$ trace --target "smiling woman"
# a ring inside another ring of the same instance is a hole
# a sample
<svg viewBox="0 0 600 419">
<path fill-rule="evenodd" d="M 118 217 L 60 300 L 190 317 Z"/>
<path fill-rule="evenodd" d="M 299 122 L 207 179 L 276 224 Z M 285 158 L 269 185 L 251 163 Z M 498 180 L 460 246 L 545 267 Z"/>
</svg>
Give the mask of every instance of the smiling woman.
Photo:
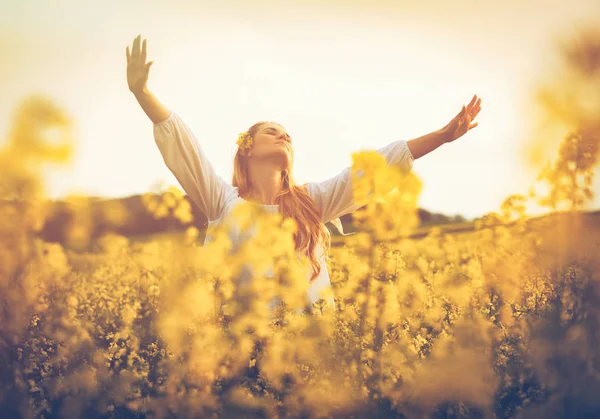
<svg viewBox="0 0 600 419">
<path fill-rule="evenodd" d="M 146 84 L 151 63 L 146 63 L 146 40 L 140 50 L 140 35 L 134 39 L 131 55 L 127 46 L 127 72 L 129 87 L 147 115 L 153 121 L 155 141 L 167 166 L 193 201 L 207 216 L 209 224 L 205 242 L 210 241 L 214 227 L 230 219 L 235 208 L 243 202 L 251 202 L 270 212 L 279 213 L 295 222 L 297 226 L 294 238 L 296 252 L 307 256 L 310 262 L 310 268 L 306 275 L 310 285 L 307 297 L 311 307 L 322 295 L 322 291 L 331 286 L 326 264 L 326 258 L 330 242 L 330 234 L 324 224 L 361 207 L 354 201 L 350 166 L 328 180 L 300 185 L 296 184 L 292 175 L 294 156 L 291 138 L 283 126 L 274 122 L 260 121 L 239 136 L 237 149 L 234 159 L 234 171 L 231 184 L 224 181 L 215 171 L 196 137 L 187 125 L 176 113 L 162 105 L 147 89 Z M 481 100 L 474 96 L 471 102 L 466 106 L 442 129 L 412 140 L 396 140 L 377 150 L 385 159 L 388 165 L 395 165 L 406 171 L 410 171 L 415 160 L 447 142 L 453 141 L 478 124 L 470 122 L 480 111 Z M 234 225 L 229 234 L 235 249 L 244 239 L 244 232 Z M 329 297 L 328 304 L 335 309 L 333 297 Z"/>
</svg>

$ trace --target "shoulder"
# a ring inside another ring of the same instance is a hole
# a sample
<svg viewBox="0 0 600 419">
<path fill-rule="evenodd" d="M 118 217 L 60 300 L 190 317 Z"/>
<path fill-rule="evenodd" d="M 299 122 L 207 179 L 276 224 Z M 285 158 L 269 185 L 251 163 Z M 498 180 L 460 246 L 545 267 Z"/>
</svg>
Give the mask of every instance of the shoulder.
<svg viewBox="0 0 600 419">
<path fill-rule="evenodd" d="M 306 184 L 298 185 L 297 184 L 297 188 L 301 191 L 306 194 L 313 199 L 314 199 L 314 183 L 304 183 Z"/>
</svg>

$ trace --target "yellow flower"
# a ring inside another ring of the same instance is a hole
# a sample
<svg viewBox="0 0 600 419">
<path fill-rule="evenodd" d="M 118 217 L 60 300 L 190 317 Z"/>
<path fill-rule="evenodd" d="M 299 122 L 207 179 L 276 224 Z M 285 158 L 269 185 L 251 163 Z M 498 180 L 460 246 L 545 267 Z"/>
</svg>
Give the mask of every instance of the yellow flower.
<svg viewBox="0 0 600 419">
<path fill-rule="evenodd" d="M 385 240 L 407 235 L 412 229 L 418 225 L 417 201 L 422 185 L 416 176 L 412 173 L 405 173 L 397 166 L 390 166 L 383 155 L 375 151 L 364 151 L 352 154 L 352 180 L 353 196 L 356 203 L 367 208 L 353 213 L 353 224 L 360 229 L 367 229 L 375 234 L 376 240 Z"/>
<path fill-rule="evenodd" d="M 249 149 L 251 148 L 253 139 L 248 132 L 243 132 L 238 135 L 238 139 L 236 142 L 240 149 L 244 150 Z"/>
</svg>

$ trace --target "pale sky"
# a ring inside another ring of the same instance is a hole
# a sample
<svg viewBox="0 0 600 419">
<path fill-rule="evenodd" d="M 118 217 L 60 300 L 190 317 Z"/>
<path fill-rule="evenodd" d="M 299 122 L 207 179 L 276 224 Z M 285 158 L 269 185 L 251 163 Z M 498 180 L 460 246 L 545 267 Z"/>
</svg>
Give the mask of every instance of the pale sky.
<svg viewBox="0 0 600 419">
<path fill-rule="evenodd" d="M 294 178 L 300 183 L 327 179 L 351 163 L 351 152 L 381 147 L 397 139 L 411 139 L 443 127 L 476 93 L 484 100 L 477 120 L 480 125 L 452 144 L 446 145 L 415 161 L 413 170 L 425 184 L 418 205 L 431 211 L 475 217 L 498 209 L 504 198 L 513 193 L 526 193 L 539 168 L 528 167 L 525 150 L 535 124 L 528 116 L 536 81 L 551 67 L 556 40 L 581 24 L 600 19 L 600 4 L 597 0 L 449 1 L 251 1 L 150 1 L 14 0 L 0 3 L 0 137 L 5 138 L 15 104 L 32 92 L 49 95 L 73 117 L 77 141 L 76 158 L 69 169 L 48 170 L 45 176 L 50 197 L 57 198 L 74 192 L 107 197 L 121 197 L 146 192 L 156 180 L 180 186 L 163 162 L 153 138 L 152 124 L 126 86 L 126 48 L 139 33 L 148 41 L 148 60 L 153 60 L 148 87 L 164 105 L 178 113 L 193 130 L 219 174 L 230 182 L 237 134 L 259 120 L 273 120 L 284 125 L 294 140 L 295 154 Z M 548 158 L 553 158 L 559 138 L 549 139 Z M 598 175 L 594 189 L 600 195 Z"/>
</svg>

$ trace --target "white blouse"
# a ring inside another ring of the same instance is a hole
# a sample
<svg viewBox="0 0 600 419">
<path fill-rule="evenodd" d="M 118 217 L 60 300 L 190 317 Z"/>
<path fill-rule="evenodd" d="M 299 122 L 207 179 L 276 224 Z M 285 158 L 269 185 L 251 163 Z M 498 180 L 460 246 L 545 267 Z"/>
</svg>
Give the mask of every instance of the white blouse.
<svg viewBox="0 0 600 419">
<path fill-rule="evenodd" d="M 215 171 L 192 131 L 176 113 L 172 111 L 167 119 L 154 125 L 154 138 L 165 163 L 190 198 L 208 218 L 208 226 L 205 243 L 210 241 L 210 234 L 214 226 L 226 218 L 237 204 L 244 201 L 238 194 L 238 189 L 222 179 Z M 344 215 L 357 210 L 361 206 L 354 203 L 351 181 L 351 168 L 347 167 L 335 176 L 320 182 L 313 182 L 306 185 L 308 194 L 314 201 L 324 224 Z M 405 140 L 397 140 L 378 150 L 386 159 L 389 165 L 398 165 L 407 171 L 412 169 L 414 160 Z M 331 286 L 323 246 L 319 245 L 317 249 L 322 270 L 309 287 L 307 298 L 310 305 L 319 299 L 322 290 Z M 230 237 L 235 248 L 243 238 L 240 230 L 230 232 Z M 261 205 L 268 211 L 278 211 L 278 205 Z M 328 306 L 335 310 L 334 298 L 330 297 L 326 300 Z M 308 268 L 307 281 L 312 276 L 312 268 Z"/>
</svg>

